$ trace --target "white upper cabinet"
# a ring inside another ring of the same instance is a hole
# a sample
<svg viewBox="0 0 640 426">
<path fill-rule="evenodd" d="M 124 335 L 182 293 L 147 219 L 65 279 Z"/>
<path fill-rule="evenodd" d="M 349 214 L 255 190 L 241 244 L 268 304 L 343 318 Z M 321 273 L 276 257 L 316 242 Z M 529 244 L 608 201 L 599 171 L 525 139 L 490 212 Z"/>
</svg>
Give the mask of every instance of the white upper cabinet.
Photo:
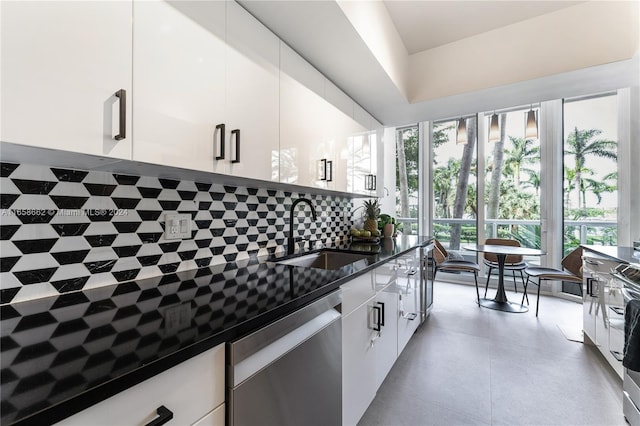
<svg viewBox="0 0 640 426">
<path fill-rule="evenodd" d="M 238 4 L 234 2 L 227 2 L 227 52 L 226 117 L 225 121 L 226 125 L 228 145 L 228 154 L 224 160 L 228 165 L 229 172 L 234 175 L 266 180 L 278 181 L 279 119 L 279 56 L 280 40 Z"/>
<path fill-rule="evenodd" d="M 133 68 L 134 90 L 134 139 L 133 156 L 135 160 L 207 171 L 225 172 L 224 164 L 215 163 L 213 158 L 221 153 L 222 132 L 216 126 L 225 122 L 225 2 L 182 1 L 174 2 L 151 0 L 134 2 L 134 43 L 133 52 L 135 59 Z"/>
<path fill-rule="evenodd" d="M 348 142 L 353 135 L 367 130 L 352 119 L 354 102 L 288 46 L 282 42 L 281 48 L 280 93 L 280 177 L 282 182 L 347 192 L 349 183 L 348 167 L 351 161 L 351 149 Z"/>
<path fill-rule="evenodd" d="M 326 188 L 330 178 L 327 161 L 331 161 L 332 151 L 326 129 L 329 124 L 323 121 L 329 105 L 318 93 L 324 90 L 324 77 L 288 46 L 281 42 L 280 97 L 280 152 L 279 165 L 281 182 L 314 187 Z"/>
<path fill-rule="evenodd" d="M 0 140 L 8 142 L 123 158 L 131 158 L 131 83 L 132 3 L 125 1 L 112 2 L 44 1 L 4 1 L 0 3 L 1 27 L 1 61 L 2 65 L 1 118 Z M 116 92 L 127 96 L 115 97 Z"/>
</svg>

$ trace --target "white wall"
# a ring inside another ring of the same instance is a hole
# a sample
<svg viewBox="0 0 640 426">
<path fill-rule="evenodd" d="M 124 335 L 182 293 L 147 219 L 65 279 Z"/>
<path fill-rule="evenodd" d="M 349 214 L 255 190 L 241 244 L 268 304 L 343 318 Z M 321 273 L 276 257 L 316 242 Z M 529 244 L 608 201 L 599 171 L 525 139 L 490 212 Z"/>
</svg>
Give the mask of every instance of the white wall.
<svg viewBox="0 0 640 426">
<path fill-rule="evenodd" d="M 582 3 L 574 6 L 411 55 L 409 59 L 409 102 L 414 103 L 489 88 L 628 59 L 638 52 L 638 2 L 595 2 Z"/>
<path fill-rule="evenodd" d="M 410 96 L 407 91 L 407 75 L 408 53 L 383 3 L 379 1 L 353 1 L 337 0 L 337 3 L 379 63 L 406 99 Z"/>
</svg>

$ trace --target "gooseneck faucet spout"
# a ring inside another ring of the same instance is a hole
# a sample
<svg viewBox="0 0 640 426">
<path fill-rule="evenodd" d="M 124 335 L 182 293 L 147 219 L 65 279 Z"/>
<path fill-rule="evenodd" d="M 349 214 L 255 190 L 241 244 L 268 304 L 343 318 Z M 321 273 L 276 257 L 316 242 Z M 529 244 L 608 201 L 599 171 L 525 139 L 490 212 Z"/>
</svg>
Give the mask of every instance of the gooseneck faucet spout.
<svg viewBox="0 0 640 426">
<path fill-rule="evenodd" d="M 294 214 L 295 208 L 299 203 L 303 202 L 309 205 L 311 209 L 312 215 L 314 222 L 317 218 L 316 212 L 311 200 L 304 198 L 300 198 L 295 200 L 292 204 L 290 209 L 289 226 L 289 235 L 287 249 L 287 254 L 290 255 L 294 253 L 294 248 L 295 242 L 293 222 L 294 220 Z"/>
</svg>

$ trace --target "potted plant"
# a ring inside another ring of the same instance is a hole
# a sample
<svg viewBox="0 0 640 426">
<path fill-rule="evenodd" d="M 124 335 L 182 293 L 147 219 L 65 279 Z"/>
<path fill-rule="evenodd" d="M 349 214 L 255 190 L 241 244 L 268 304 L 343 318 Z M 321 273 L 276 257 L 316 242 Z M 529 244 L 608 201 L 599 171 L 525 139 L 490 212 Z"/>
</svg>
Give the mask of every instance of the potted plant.
<svg viewBox="0 0 640 426">
<path fill-rule="evenodd" d="M 385 238 L 389 238 L 396 235 L 396 225 L 395 218 L 387 214 L 380 214 L 378 221 L 378 227 L 379 231 Z"/>
</svg>

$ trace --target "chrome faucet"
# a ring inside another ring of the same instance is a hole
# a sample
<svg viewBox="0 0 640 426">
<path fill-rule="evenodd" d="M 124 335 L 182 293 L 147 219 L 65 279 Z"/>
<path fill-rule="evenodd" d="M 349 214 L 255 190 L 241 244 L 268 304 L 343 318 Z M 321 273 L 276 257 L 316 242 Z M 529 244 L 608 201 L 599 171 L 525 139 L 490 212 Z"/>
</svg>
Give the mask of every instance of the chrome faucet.
<svg viewBox="0 0 640 426">
<path fill-rule="evenodd" d="M 309 205 L 311 209 L 313 221 L 317 219 L 316 211 L 312 203 L 309 199 L 303 198 L 299 198 L 294 201 L 290 209 L 290 219 L 289 223 L 290 229 L 287 248 L 287 254 L 290 255 L 294 253 L 295 238 L 293 234 L 294 229 L 293 224 L 295 207 L 300 203 L 303 202 Z"/>
</svg>

